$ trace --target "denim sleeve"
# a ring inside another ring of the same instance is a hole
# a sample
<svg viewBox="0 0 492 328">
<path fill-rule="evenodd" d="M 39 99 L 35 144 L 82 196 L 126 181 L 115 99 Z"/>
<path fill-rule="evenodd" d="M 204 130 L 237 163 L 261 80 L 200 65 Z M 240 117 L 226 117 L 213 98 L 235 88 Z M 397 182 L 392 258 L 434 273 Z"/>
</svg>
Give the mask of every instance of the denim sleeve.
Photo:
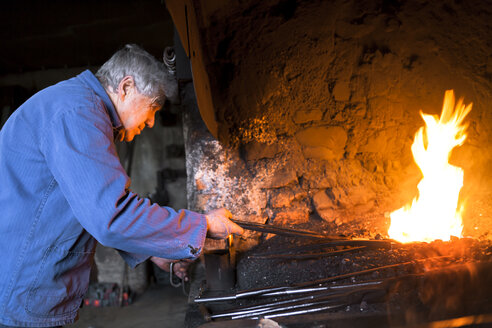
<svg viewBox="0 0 492 328">
<path fill-rule="evenodd" d="M 145 261 L 150 258 L 150 256 L 125 252 L 125 251 L 118 250 L 119 255 L 120 255 L 127 264 L 132 268 L 134 268 Z"/>
<path fill-rule="evenodd" d="M 142 198 L 130 190 L 130 180 L 123 168 L 116 153 L 111 122 L 106 113 L 95 105 L 89 108 L 67 110 L 53 118 L 41 141 L 41 148 L 49 168 L 68 202 L 75 217 L 85 229 L 103 245 L 131 253 L 170 259 L 193 259 L 198 257 L 201 251 L 206 237 L 207 225 L 205 215 L 186 210 L 176 210 L 150 203 L 150 199 Z"/>
</svg>

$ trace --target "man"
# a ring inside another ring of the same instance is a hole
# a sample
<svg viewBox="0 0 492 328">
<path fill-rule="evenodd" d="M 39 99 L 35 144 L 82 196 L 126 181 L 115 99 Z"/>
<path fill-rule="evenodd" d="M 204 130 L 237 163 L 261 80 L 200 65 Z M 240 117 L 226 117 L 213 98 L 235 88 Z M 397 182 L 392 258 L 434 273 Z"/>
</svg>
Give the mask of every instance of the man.
<svg viewBox="0 0 492 328">
<path fill-rule="evenodd" d="M 134 45 L 127 45 L 102 66 L 95 76 L 89 71 L 38 92 L 13 113 L 0 132 L 0 247 L 2 258 L 0 269 L 0 325 L 23 327 L 47 327 L 60 326 L 74 322 L 83 297 L 87 289 L 96 240 L 104 245 L 118 249 L 129 265 L 135 266 L 150 257 L 159 267 L 167 267 L 171 261 L 196 259 L 200 254 L 206 235 L 215 238 L 226 238 L 230 233 L 241 234 L 242 229 L 229 220 L 231 214 L 225 209 L 214 210 L 204 215 L 185 210 L 176 211 L 168 207 L 160 207 L 130 191 L 130 181 L 118 159 L 114 143 L 115 136 L 120 140 L 130 141 L 146 127 L 153 127 L 155 112 L 160 109 L 167 95 L 172 95 L 176 87 L 163 65 L 142 49 Z"/>
</svg>

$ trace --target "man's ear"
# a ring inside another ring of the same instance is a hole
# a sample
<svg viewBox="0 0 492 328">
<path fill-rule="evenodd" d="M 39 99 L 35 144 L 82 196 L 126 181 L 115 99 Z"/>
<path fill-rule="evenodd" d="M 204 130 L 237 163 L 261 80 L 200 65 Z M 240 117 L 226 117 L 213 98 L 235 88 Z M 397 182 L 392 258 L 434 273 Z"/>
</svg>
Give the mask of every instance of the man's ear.
<svg viewBox="0 0 492 328">
<path fill-rule="evenodd" d="M 120 82 L 118 86 L 118 96 L 123 100 L 130 94 L 132 93 L 135 85 L 134 80 L 132 76 L 125 76 Z"/>
</svg>

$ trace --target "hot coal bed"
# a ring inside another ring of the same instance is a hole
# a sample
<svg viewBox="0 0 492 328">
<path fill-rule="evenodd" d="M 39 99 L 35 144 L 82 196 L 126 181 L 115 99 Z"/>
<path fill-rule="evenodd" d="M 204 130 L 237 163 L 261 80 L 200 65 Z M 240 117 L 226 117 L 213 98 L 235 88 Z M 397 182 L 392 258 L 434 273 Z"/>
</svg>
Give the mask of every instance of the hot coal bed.
<svg viewBox="0 0 492 328">
<path fill-rule="evenodd" d="M 237 272 L 227 272 L 227 264 L 222 263 L 222 273 L 225 284 L 220 285 L 207 271 L 206 279 L 195 285 L 190 300 L 191 304 L 187 316 L 187 327 L 257 327 L 262 318 L 271 320 L 286 327 L 431 327 L 442 323 L 444 327 L 490 326 L 492 305 L 492 243 L 466 238 L 443 242 L 400 244 L 390 240 L 380 239 L 369 239 L 338 235 L 318 239 L 288 236 L 275 236 L 243 254 L 237 254 Z M 228 274 L 236 274 L 236 283 L 231 289 Z M 212 273 L 218 273 L 216 268 L 211 268 Z"/>
<path fill-rule="evenodd" d="M 492 9 L 490 3 L 477 1 L 341 1 L 251 0 L 207 7 L 200 1 L 193 1 L 204 48 L 202 59 L 208 75 L 215 112 L 212 123 L 197 111 L 192 82 L 182 84 L 189 208 L 203 212 L 226 206 L 237 220 L 273 230 L 250 230 L 229 244 L 206 244 L 204 266 L 196 266 L 196 278 L 190 292 L 190 306 L 187 316 L 187 327 L 257 327 L 259 320 L 269 319 L 288 327 L 367 327 L 491 325 L 492 319 L 491 282 L 492 150 L 492 39 Z M 468 104 L 473 102 L 473 108 L 466 118 L 467 140 L 451 152 L 450 163 L 463 169 L 464 177 L 458 207 L 463 206 L 463 238 L 399 244 L 388 236 L 392 213 L 414 200 L 422 173 L 412 155 L 413 138 L 424 123 L 421 112 L 439 116 L 445 92 L 451 89 Z M 210 126 L 216 127 L 211 136 Z"/>
</svg>

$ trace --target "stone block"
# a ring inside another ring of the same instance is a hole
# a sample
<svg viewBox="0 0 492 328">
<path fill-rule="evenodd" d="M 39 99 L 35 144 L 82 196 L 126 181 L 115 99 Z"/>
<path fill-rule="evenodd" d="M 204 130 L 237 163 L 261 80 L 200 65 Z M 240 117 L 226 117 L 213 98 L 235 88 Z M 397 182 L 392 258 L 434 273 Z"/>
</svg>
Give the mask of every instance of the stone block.
<svg viewBox="0 0 492 328">
<path fill-rule="evenodd" d="M 383 154 L 387 152 L 388 136 L 384 130 L 376 133 L 368 138 L 365 144 L 360 147 L 359 148 L 359 152 L 379 153 L 383 153 Z"/>
<path fill-rule="evenodd" d="M 366 206 L 368 207 L 373 206 L 373 201 L 375 198 L 375 194 L 371 189 L 364 186 L 352 186 L 345 191 L 340 192 L 340 198 L 337 200 L 341 207 L 346 208 L 351 208 L 357 206 Z"/>
<path fill-rule="evenodd" d="M 216 208 L 215 204 L 215 200 L 218 196 L 215 194 L 198 194 L 196 197 L 195 206 L 193 207 L 200 211 L 207 211 Z"/>
<path fill-rule="evenodd" d="M 322 175 L 314 176 L 309 176 L 308 180 L 308 184 L 310 188 L 319 189 L 323 189 L 330 188 L 336 185 L 337 183 L 336 177 L 336 173 L 332 171 L 328 172 L 326 172 Z"/>
<path fill-rule="evenodd" d="M 279 153 L 279 149 L 278 144 L 271 144 L 261 143 L 256 141 L 252 141 L 244 146 L 244 153 L 246 160 L 256 160 L 266 158 L 273 158 Z"/>
<path fill-rule="evenodd" d="M 323 114 L 321 110 L 313 110 L 309 111 L 298 111 L 294 114 L 294 118 L 293 119 L 296 124 L 301 124 L 314 121 L 320 121 L 322 118 Z"/>
<path fill-rule="evenodd" d="M 296 190 L 298 191 L 294 191 L 294 200 L 299 201 L 307 198 L 308 194 L 307 191 L 301 190 Z"/>
<path fill-rule="evenodd" d="M 277 213 L 272 221 L 277 225 L 282 226 L 286 226 L 300 224 L 308 222 L 309 218 L 309 209 L 307 208 L 305 209 L 294 209 L 282 211 Z"/>
<path fill-rule="evenodd" d="M 339 213 L 334 209 L 326 208 L 328 209 L 317 209 L 316 211 L 321 218 L 325 221 L 329 223 L 334 223 L 339 224 L 340 222 Z"/>
<path fill-rule="evenodd" d="M 335 151 L 331 149 L 323 147 L 306 147 L 302 149 L 304 157 L 307 158 L 311 159 L 332 160 L 338 160 L 342 158 L 344 154 L 344 150 L 342 149 Z"/>
<path fill-rule="evenodd" d="M 287 168 L 283 168 L 274 172 L 271 176 L 265 176 L 261 184 L 261 188 L 265 188 L 270 189 L 285 187 L 289 185 L 296 184 L 298 180 L 297 174 L 295 170 Z"/>
<path fill-rule="evenodd" d="M 313 195 L 313 202 L 316 209 L 316 210 L 323 209 L 330 209 L 328 208 L 334 209 L 335 205 L 332 198 L 328 196 L 328 195 L 325 190 L 322 190 Z"/>
<path fill-rule="evenodd" d="M 347 134 L 344 128 L 337 126 L 324 126 L 322 127 L 313 127 L 302 130 L 296 134 L 296 138 L 303 148 L 303 153 L 307 158 L 332 159 L 339 159 L 343 156 L 347 138 Z"/>
<path fill-rule="evenodd" d="M 313 195 L 313 198 L 312 198 L 315 209 L 319 216 L 324 220 L 331 223 L 336 221 L 338 216 L 336 210 L 337 207 L 333 199 L 327 194 L 325 190 L 322 190 Z"/>
<path fill-rule="evenodd" d="M 288 207 L 292 202 L 294 200 L 294 196 L 295 196 L 293 192 L 289 190 L 282 190 L 273 194 L 270 200 L 270 203 L 271 207 L 275 208 Z"/>
<path fill-rule="evenodd" d="M 347 134 L 344 128 L 339 126 L 322 126 L 318 127 L 312 127 L 304 129 L 296 133 L 296 138 L 301 145 L 305 146 L 316 147 L 337 148 L 344 148 L 347 140 Z"/>
<path fill-rule="evenodd" d="M 333 90 L 333 95 L 336 101 L 348 101 L 350 98 L 350 93 L 351 95 L 349 83 L 348 81 L 338 81 L 335 85 L 334 89 Z"/>
</svg>

